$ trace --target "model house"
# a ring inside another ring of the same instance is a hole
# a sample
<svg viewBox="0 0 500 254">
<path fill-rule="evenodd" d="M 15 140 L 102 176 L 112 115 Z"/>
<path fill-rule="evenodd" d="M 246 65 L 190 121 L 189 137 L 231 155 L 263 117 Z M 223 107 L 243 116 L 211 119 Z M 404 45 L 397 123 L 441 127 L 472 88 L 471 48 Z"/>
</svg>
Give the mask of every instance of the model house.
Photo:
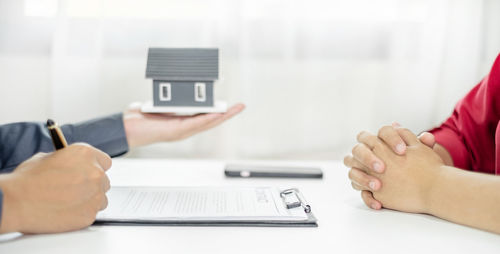
<svg viewBox="0 0 500 254">
<path fill-rule="evenodd" d="M 219 50 L 215 48 L 150 48 L 148 52 L 146 74 L 146 78 L 153 80 L 153 107 L 214 107 L 214 102 L 213 90 L 214 83 L 219 77 Z"/>
</svg>

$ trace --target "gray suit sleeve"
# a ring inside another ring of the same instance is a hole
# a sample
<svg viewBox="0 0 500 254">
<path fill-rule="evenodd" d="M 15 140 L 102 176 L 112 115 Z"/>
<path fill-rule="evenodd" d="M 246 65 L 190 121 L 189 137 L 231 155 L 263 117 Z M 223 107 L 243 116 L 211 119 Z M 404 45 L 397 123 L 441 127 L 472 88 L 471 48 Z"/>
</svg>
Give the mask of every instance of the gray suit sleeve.
<svg viewBox="0 0 500 254">
<path fill-rule="evenodd" d="M 30 122 L 22 122 L 3 125 L 0 126 L 0 173 L 6 173 L 11 171 L 22 162 L 39 152 L 50 152 L 54 151 L 53 145 L 47 129 L 44 123 Z M 105 152 L 113 157 L 121 155 L 128 151 L 128 145 L 123 124 L 123 116 L 121 113 L 74 124 L 69 124 L 60 126 L 69 144 L 77 142 L 82 142 L 87 143 Z"/>
</svg>

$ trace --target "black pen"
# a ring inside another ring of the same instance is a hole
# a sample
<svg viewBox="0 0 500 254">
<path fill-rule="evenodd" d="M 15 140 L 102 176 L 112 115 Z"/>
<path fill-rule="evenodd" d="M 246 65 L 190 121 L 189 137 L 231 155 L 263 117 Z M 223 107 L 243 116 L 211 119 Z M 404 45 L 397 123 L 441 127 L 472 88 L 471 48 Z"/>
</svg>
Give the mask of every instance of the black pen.
<svg viewBox="0 0 500 254">
<path fill-rule="evenodd" d="M 67 146 L 67 143 L 62 131 L 54 121 L 50 119 L 48 119 L 47 122 L 47 127 L 51 136 L 54 147 L 57 150 L 61 149 Z"/>
</svg>

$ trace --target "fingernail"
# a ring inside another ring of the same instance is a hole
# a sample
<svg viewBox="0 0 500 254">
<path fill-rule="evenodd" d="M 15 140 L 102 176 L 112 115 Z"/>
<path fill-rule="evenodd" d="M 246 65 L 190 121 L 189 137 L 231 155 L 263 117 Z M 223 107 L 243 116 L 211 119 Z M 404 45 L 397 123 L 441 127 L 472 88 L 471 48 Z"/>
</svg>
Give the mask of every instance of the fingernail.
<svg viewBox="0 0 500 254">
<path fill-rule="evenodd" d="M 371 208 L 377 210 L 378 209 L 378 205 L 374 203 L 372 203 L 371 206 Z"/>
<path fill-rule="evenodd" d="M 395 126 L 397 128 L 402 126 L 397 122 L 393 122 L 392 124 L 394 128 Z"/>
<path fill-rule="evenodd" d="M 374 163 L 373 164 L 373 169 L 377 172 L 381 173 L 382 171 L 382 167 L 380 163 L 376 162 Z"/>
<path fill-rule="evenodd" d="M 369 184 L 369 188 L 373 190 L 375 190 L 376 186 L 376 183 L 374 181 L 370 181 Z"/>
<path fill-rule="evenodd" d="M 397 145 L 396 148 L 397 153 L 402 154 L 405 152 L 405 147 L 406 147 L 405 145 L 400 143 L 400 144 Z"/>
<path fill-rule="evenodd" d="M 431 134 L 427 132 L 422 132 L 418 137 L 419 139 L 423 137 L 428 134 Z"/>
</svg>

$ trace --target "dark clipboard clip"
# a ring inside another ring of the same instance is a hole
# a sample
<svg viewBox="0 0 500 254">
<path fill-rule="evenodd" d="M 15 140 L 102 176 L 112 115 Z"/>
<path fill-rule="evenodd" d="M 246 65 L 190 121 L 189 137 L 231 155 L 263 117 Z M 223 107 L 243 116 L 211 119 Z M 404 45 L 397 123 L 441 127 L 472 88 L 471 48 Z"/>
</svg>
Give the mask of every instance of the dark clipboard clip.
<svg viewBox="0 0 500 254">
<path fill-rule="evenodd" d="M 288 209 L 290 209 L 302 206 L 304 210 L 307 214 L 311 212 L 311 206 L 307 203 L 302 195 L 299 190 L 295 188 L 290 188 L 292 189 L 288 189 L 281 191 L 280 195 L 284 201 L 287 208 Z"/>
</svg>

